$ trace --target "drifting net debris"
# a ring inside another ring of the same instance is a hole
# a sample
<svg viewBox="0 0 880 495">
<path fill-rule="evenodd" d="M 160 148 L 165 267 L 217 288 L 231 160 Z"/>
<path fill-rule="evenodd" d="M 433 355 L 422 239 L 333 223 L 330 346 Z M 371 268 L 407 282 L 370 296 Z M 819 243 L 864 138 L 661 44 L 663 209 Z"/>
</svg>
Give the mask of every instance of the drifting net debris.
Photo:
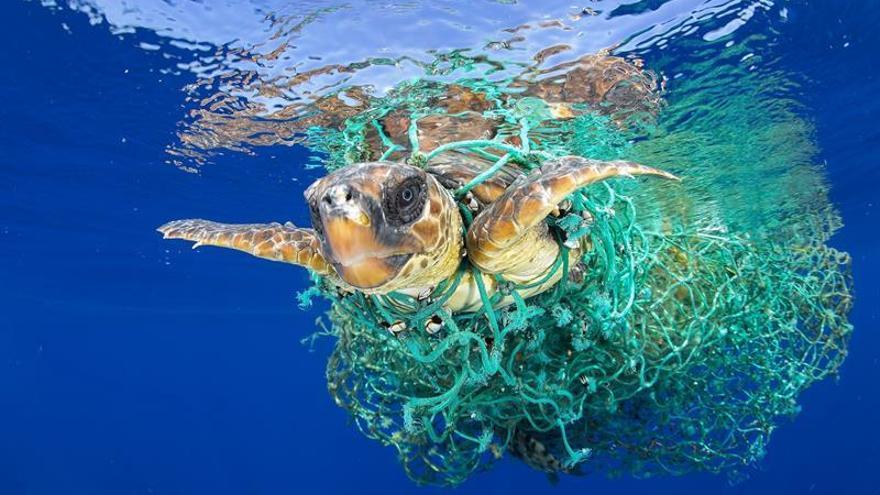
<svg viewBox="0 0 880 495">
<path fill-rule="evenodd" d="M 851 305 L 849 257 L 824 244 L 836 226 L 833 211 L 810 212 L 816 223 L 765 236 L 734 233 L 718 222 L 678 219 L 674 209 L 661 210 L 676 186 L 614 178 L 572 194 L 567 214 L 548 220 L 563 249 L 554 269 L 564 271 L 561 283 L 545 293 L 497 310 L 485 293 L 480 311 L 452 315 L 442 305 L 460 279 L 439 286 L 422 301 L 399 294 L 376 296 L 342 292 L 319 278 L 308 294 L 321 294 L 331 301 L 329 332 L 337 339 L 327 367 L 328 390 L 366 436 L 394 447 L 407 474 L 420 483 L 457 484 L 510 453 L 547 472 L 626 474 L 638 476 L 699 471 L 735 473 L 761 459 L 773 429 L 786 417 L 798 413 L 797 396 L 813 382 L 834 375 L 845 357 L 851 327 L 846 318 Z M 469 83 L 485 104 L 479 115 L 496 122 L 498 131 L 489 139 L 467 139 L 420 150 L 419 120 L 450 116 L 447 109 L 430 107 L 451 86 L 421 82 L 404 86 L 333 129 L 311 129 L 309 145 L 324 153 L 328 169 L 371 159 L 397 159 L 424 166 L 442 151 L 471 153 L 495 163 L 477 182 L 509 163 L 528 171 L 557 156 L 575 154 L 604 160 L 627 154 L 620 123 L 588 106 L 572 106 L 573 115 L 558 120 L 544 100 Z M 577 266 L 569 266 L 566 245 L 586 236 L 591 244 Z M 466 224 L 472 219 L 464 198 L 472 183 L 455 192 Z M 430 319 L 442 323 L 442 330 L 429 334 L 424 327 Z M 404 115 L 400 132 L 390 132 L 395 115 Z M 464 260 L 458 274 L 475 269 Z M 688 170 L 672 170 L 688 181 Z M 501 293 L 517 294 L 508 283 Z"/>
</svg>

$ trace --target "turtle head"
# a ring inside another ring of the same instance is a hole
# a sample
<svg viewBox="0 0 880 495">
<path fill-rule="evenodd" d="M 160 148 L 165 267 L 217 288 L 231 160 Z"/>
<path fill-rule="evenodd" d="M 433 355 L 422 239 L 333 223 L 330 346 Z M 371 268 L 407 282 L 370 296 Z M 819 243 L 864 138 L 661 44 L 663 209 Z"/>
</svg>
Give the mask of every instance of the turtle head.
<svg viewBox="0 0 880 495">
<path fill-rule="evenodd" d="M 320 240 L 323 255 L 343 280 L 354 287 L 376 293 L 438 283 L 424 278 L 447 278 L 451 273 L 438 273 L 431 275 L 440 256 L 457 257 L 461 247 L 461 220 L 452 198 L 434 177 L 419 168 L 401 163 L 371 162 L 348 166 L 316 181 L 304 192 L 311 212 L 313 226 Z"/>
</svg>

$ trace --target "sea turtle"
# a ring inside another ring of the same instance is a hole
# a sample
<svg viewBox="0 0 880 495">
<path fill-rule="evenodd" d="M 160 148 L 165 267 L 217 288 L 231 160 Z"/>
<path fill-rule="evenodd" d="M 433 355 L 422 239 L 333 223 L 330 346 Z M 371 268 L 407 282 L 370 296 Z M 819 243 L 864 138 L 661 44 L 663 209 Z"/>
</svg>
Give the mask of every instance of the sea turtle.
<svg viewBox="0 0 880 495">
<path fill-rule="evenodd" d="M 404 293 L 420 299 L 429 297 L 435 286 L 455 276 L 464 256 L 481 272 L 481 281 L 490 298 L 499 289 L 496 277 L 522 286 L 546 278 L 561 250 L 544 219 L 571 193 L 594 182 L 621 175 L 653 175 L 672 178 L 668 173 L 627 161 L 602 162 L 570 155 L 549 161 L 531 173 L 511 163 L 471 190 L 468 199 L 475 217 L 466 232 L 453 192 L 485 171 L 493 162 L 468 154 L 450 151 L 438 154 L 424 168 L 408 164 L 407 134 L 411 124 L 409 115 L 402 110 L 389 112 L 377 125 L 400 150 L 385 157 L 387 161 L 370 161 L 347 166 L 315 182 L 304 192 L 312 214 L 312 230 L 281 223 L 232 225 L 202 220 L 177 220 L 158 228 L 168 238 L 196 241 L 196 246 L 213 245 L 241 250 L 263 258 L 305 266 L 337 284 L 341 289 L 371 294 Z M 517 99 L 530 98 L 547 107 L 553 119 L 574 118 L 571 104 L 582 103 L 612 117 L 655 111 L 657 98 L 652 79 L 637 66 L 621 58 L 602 54 L 586 56 L 572 63 L 522 76 L 513 83 L 521 91 Z M 445 112 L 418 119 L 415 128 L 420 150 L 427 153 L 445 142 L 473 139 L 493 139 L 504 124 L 491 116 L 491 104 L 484 94 L 450 83 L 443 94 L 429 103 Z M 468 271 L 444 306 L 454 313 L 478 309 L 482 302 L 476 278 Z M 321 108 L 335 123 L 355 111 L 347 106 L 333 104 L 330 97 Z M 372 125 L 364 130 L 369 160 L 380 159 L 379 137 Z M 562 272 L 519 292 L 525 298 L 542 292 L 558 283 Z M 576 262 L 589 244 L 588 237 L 570 250 L 571 262 Z M 496 306 L 509 305 L 514 299 L 509 295 L 500 299 Z M 516 134 L 508 142 L 518 145 Z"/>
<path fill-rule="evenodd" d="M 575 190 L 610 177 L 644 175 L 675 178 L 669 173 L 627 161 L 597 161 L 571 155 L 551 160 L 527 175 L 513 164 L 472 190 L 477 212 L 469 228 L 464 233 L 462 216 L 450 189 L 472 180 L 490 164 L 457 152 L 441 153 L 426 169 L 400 162 L 366 162 L 345 167 L 316 181 L 304 192 L 312 215 L 312 229 L 277 223 L 233 225 L 197 219 L 173 221 L 159 228 L 166 238 L 196 241 L 195 246 L 210 245 L 241 250 L 262 258 L 301 265 L 327 277 L 343 289 L 370 294 L 386 294 L 394 291 L 418 298 L 427 297 L 437 285 L 455 276 L 464 256 L 480 271 L 481 281 L 468 271 L 444 306 L 451 312 L 467 312 L 480 307 L 479 281 L 490 297 L 499 289 L 495 275 L 505 281 L 526 285 L 546 277 L 561 250 L 544 220 Z M 560 281 L 559 271 L 542 283 L 518 291 L 524 298 L 543 292 Z M 588 244 L 588 240 L 571 247 L 570 256 L 574 263 Z M 509 305 L 513 299 L 507 294 L 496 306 Z"/>
<path fill-rule="evenodd" d="M 494 300 L 497 308 L 515 301 L 507 290 L 514 290 L 525 299 L 557 285 L 564 272 L 553 269 L 562 250 L 545 219 L 564 210 L 565 198 L 578 189 L 611 177 L 649 175 L 675 179 L 670 173 L 626 161 L 597 161 L 571 155 L 551 160 L 532 171 L 511 162 L 472 189 L 460 200 L 473 219 L 467 228 L 455 192 L 485 172 L 494 162 L 471 154 L 449 151 L 439 153 L 421 166 L 409 165 L 411 128 L 422 153 L 429 153 L 449 141 L 501 139 L 504 122 L 491 114 L 492 103 L 482 94 L 460 86 L 448 85 L 443 96 L 429 105 L 444 110 L 413 122 L 407 109 L 394 110 L 364 130 L 365 162 L 344 167 L 316 181 L 304 192 L 312 216 L 312 229 L 277 223 L 233 225 L 201 220 L 177 220 L 158 228 L 166 238 L 193 240 L 196 246 L 211 245 L 241 250 L 262 258 L 305 266 L 343 290 L 368 294 L 405 293 L 420 301 L 432 296 L 438 285 L 462 275 L 455 290 L 443 304 L 451 313 L 466 313 L 482 309 L 481 285 L 488 298 L 500 291 L 505 295 Z M 656 96 L 646 76 L 636 67 L 615 56 L 584 57 L 563 76 L 524 78 L 514 84 L 523 90 L 510 105 L 529 97 L 548 107 L 550 118 L 562 120 L 576 116 L 571 104 L 582 103 L 622 124 L 621 116 L 654 112 Z M 528 425 L 518 425 L 509 447 L 512 453 L 532 467 L 549 474 L 574 471 L 555 455 L 553 434 L 532 431 Z M 316 125 L 334 128 L 356 111 L 329 98 Z M 584 251 L 592 247 L 588 236 L 569 244 L 569 265 L 574 267 Z M 429 335 L 441 329 L 444 322 L 433 317 L 424 322 Z M 386 155 L 381 133 L 397 147 Z M 396 334 L 404 324 L 400 321 L 388 325 L 388 330 Z M 506 137 L 505 144 L 520 145 L 516 134 Z M 409 309 L 395 297 L 387 299 L 401 310 Z M 459 272 L 464 258 L 476 269 Z M 525 288 L 500 287 L 499 279 Z"/>
</svg>

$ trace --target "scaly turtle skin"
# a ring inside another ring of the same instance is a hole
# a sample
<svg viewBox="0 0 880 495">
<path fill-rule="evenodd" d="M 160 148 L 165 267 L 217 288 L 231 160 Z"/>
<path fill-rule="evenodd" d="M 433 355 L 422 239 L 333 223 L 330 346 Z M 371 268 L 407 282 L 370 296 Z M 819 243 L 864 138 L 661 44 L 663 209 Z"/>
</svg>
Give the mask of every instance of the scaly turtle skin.
<svg viewBox="0 0 880 495">
<path fill-rule="evenodd" d="M 166 238 L 196 241 L 196 246 L 211 245 L 246 251 L 258 257 L 300 265 L 326 276 L 345 289 L 371 294 L 385 294 L 396 291 L 418 297 L 430 294 L 435 286 L 454 277 L 464 256 L 477 268 L 490 298 L 498 290 L 495 275 L 515 284 L 528 284 L 547 276 L 561 250 L 544 221 L 566 197 L 578 189 L 610 177 L 644 175 L 675 178 L 666 172 L 625 161 L 603 162 L 572 156 L 552 160 L 526 176 L 514 166 L 472 191 L 482 205 L 463 238 L 463 219 L 448 186 L 469 180 L 491 164 L 451 152 L 427 170 L 399 162 L 368 162 L 346 167 L 316 181 L 304 192 L 312 214 L 313 229 L 298 228 L 289 223 L 232 225 L 200 220 L 177 220 L 159 228 Z M 482 304 L 476 279 L 468 272 L 445 305 L 452 313 L 476 310 Z M 524 298 L 543 292 L 558 282 L 561 272 L 539 285 L 518 292 Z M 573 263 L 588 244 L 582 244 L 569 252 Z M 510 295 L 501 299 L 498 307 L 512 303 Z"/>
</svg>

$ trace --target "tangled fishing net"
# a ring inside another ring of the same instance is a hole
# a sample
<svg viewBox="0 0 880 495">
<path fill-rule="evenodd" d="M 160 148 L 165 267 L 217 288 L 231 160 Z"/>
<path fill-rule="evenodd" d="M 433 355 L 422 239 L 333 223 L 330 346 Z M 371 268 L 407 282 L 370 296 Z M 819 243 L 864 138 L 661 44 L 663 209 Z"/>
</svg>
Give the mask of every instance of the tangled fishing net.
<svg viewBox="0 0 880 495">
<path fill-rule="evenodd" d="M 319 294 L 331 301 L 329 333 L 337 339 L 326 370 L 330 393 L 366 436 L 394 447 L 407 474 L 420 483 L 457 484 L 511 452 L 540 469 L 559 472 L 649 475 L 697 471 L 736 472 L 761 459 L 771 433 L 784 417 L 798 413 L 797 396 L 813 382 L 835 374 L 844 358 L 851 329 L 846 317 L 851 304 L 848 256 L 825 245 L 837 222 L 832 210 L 808 212 L 814 221 L 763 235 L 732 232 L 721 222 L 687 219 L 672 206 L 687 200 L 675 197 L 674 186 L 614 178 L 573 194 L 566 214 L 548 220 L 563 249 L 554 269 L 563 271 L 562 283 L 545 293 L 497 310 L 484 292 L 481 311 L 451 315 L 442 306 L 464 272 L 475 269 L 464 259 L 457 278 L 436 288 L 431 297 L 420 301 L 400 294 L 377 296 L 341 292 L 318 278 L 302 299 Z M 575 117 L 554 120 L 551 107 L 538 97 L 518 97 L 512 88 L 460 82 L 489 102 L 481 114 L 501 123 L 494 138 L 457 140 L 427 151 L 419 150 L 418 121 L 449 115 L 449 109 L 437 107 L 436 98 L 451 86 L 424 82 L 410 83 L 371 103 L 369 109 L 347 118 L 340 127 L 311 129 L 308 144 L 324 154 L 322 162 L 331 169 L 370 159 L 404 159 L 423 166 L 444 150 L 471 153 L 496 162 L 476 183 L 512 162 L 527 171 L 554 157 L 573 154 L 602 159 L 625 157 L 629 147 L 613 117 L 574 104 Z M 592 244 L 578 266 L 570 266 L 565 246 L 587 235 Z M 466 224 L 472 219 L 464 199 L 473 182 L 456 192 Z M 443 322 L 440 332 L 425 332 L 425 323 L 432 319 Z M 391 136 L 389 121 L 401 114 L 402 130 Z M 534 453 L 543 454 L 543 464 L 536 464 Z M 673 170 L 688 181 L 688 170 Z"/>
</svg>

